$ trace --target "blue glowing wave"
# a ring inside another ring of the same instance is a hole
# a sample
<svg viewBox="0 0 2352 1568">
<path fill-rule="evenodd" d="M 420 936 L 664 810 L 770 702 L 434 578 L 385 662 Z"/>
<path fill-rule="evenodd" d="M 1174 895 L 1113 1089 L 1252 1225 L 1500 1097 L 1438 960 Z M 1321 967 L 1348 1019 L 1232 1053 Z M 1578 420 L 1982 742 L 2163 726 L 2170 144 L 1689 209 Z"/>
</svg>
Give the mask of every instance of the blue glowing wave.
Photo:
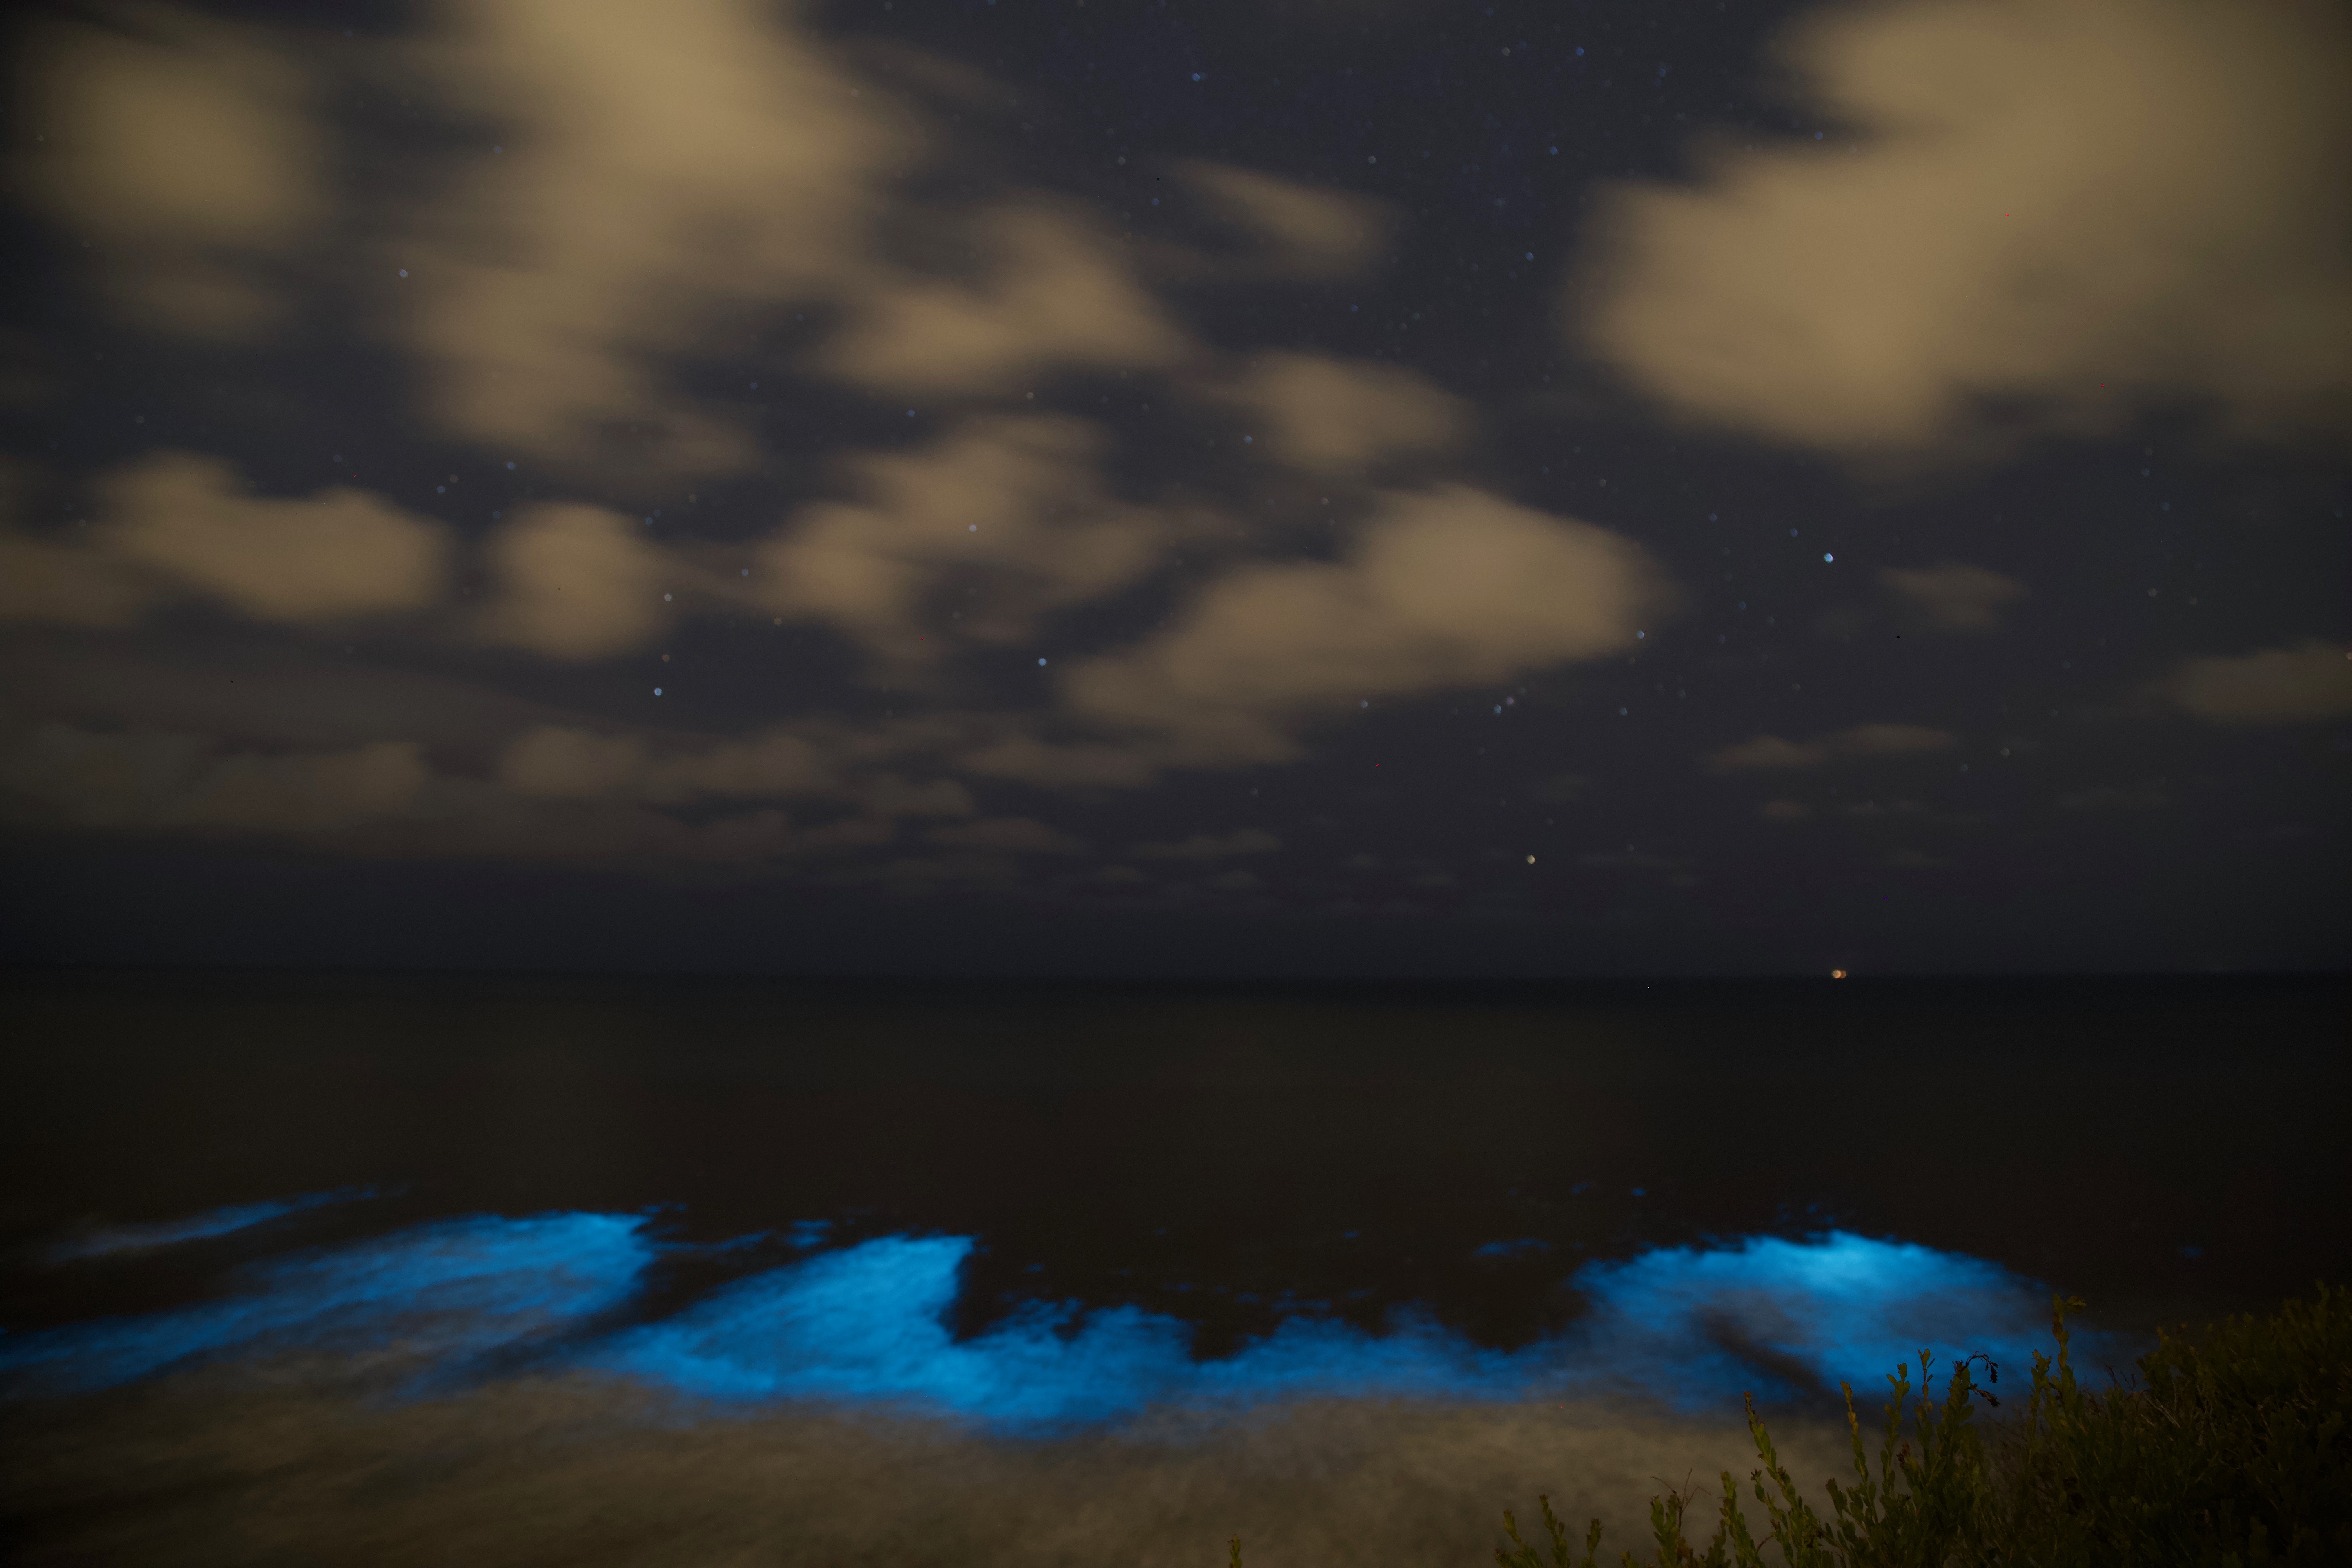
<svg viewBox="0 0 2352 1568">
<path fill-rule="evenodd" d="M 2043 1291 L 1997 1265 L 1919 1246 L 1847 1235 L 1653 1250 L 1623 1262 L 1586 1264 L 1570 1281 L 1592 1305 L 1572 1331 L 1509 1352 L 1483 1350 L 1424 1317 L 1402 1313 L 1380 1333 L 1304 1315 L 1223 1359 L 1194 1361 L 1187 1324 L 1130 1306 L 1084 1312 L 1074 1304 L 1034 1303 L 982 1333 L 959 1342 L 945 1327 L 971 1239 L 896 1236 L 836 1248 L 728 1284 L 664 1320 L 604 1331 L 593 1321 L 632 1299 L 659 1251 L 640 1216 L 563 1213 L 524 1219 L 478 1217 L 446 1221 L 242 1270 L 230 1297 L 173 1312 L 88 1323 L 0 1340 L 0 1383 L 17 1392 L 70 1392 L 116 1384 L 202 1360 L 307 1350 L 353 1359 L 398 1352 L 446 1372 L 479 1366 L 482 1352 L 527 1343 L 554 1356 L 552 1335 L 570 1332 L 560 1363 L 728 1403 L 810 1400 L 909 1408 L 1015 1430 L 1111 1421 L 1156 1405 L 1224 1407 L 1303 1394 L 1501 1400 L 1577 1392 L 1648 1392 L 1689 1410 L 1718 1409 L 1748 1389 L 1767 1399 L 1851 1381 L 1866 1398 L 1879 1397 L 1885 1372 L 1923 1347 L 2020 1362 L 2042 1331 Z"/>
<path fill-rule="evenodd" d="M 45 1261 L 56 1265 L 131 1252 L 143 1252 L 212 1238 L 246 1230 L 303 1210 L 373 1197 L 374 1189 L 356 1187 L 218 1208 L 178 1220 L 153 1224 L 105 1227 L 50 1246 L 42 1255 Z"/>
<path fill-rule="evenodd" d="M 0 1339 L 0 1384 L 16 1393 L 78 1393 L 126 1383 L 200 1359 L 307 1350 L 362 1358 L 398 1344 L 403 1354 L 448 1366 L 505 1345 L 562 1330 L 627 1301 L 655 1254 L 637 1216 L 575 1213 L 517 1219 L 467 1217 L 425 1225 L 371 1241 L 294 1255 L 236 1271 L 232 1295 L 196 1306 L 156 1314 L 103 1320 Z"/>
<path fill-rule="evenodd" d="M 1946 1360 L 1979 1352 L 2021 1371 L 2034 1347 L 2049 1348 L 2047 1289 L 1991 1262 L 1916 1245 L 1835 1232 L 1803 1242 L 1757 1237 L 1726 1247 L 1657 1248 L 1621 1263 L 1588 1263 L 1572 1282 L 1595 1306 L 1578 1336 L 1587 1384 L 1618 1383 L 1667 1393 L 1686 1408 L 1738 1389 L 1773 1399 L 1851 1384 L 1859 1401 L 1883 1399 L 1885 1374 L 1926 1348 Z"/>
<path fill-rule="evenodd" d="M 956 1296 L 958 1269 L 974 1245 L 965 1237 L 879 1239 L 731 1284 L 672 1319 L 618 1335 L 591 1359 L 593 1364 L 696 1394 L 727 1399 L 813 1398 L 916 1405 L 1013 1426 L 1060 1425 L 1107 1420 L 1158 1403 L 1224 1404 L 1313 1392 L 1356 1394 L 1504 1395 L 1527 1359 L 1477 1352 L 1457 1337 L 1416 1321 L 1378 1337 L 1328 1320 L 1296 1319 L 1230 1358 L 1204 1363 L 1190 1358 L 1191 1329 L 1177 1319 L 1126 1306 L 1081 1314 L 1075 1307 L 1036 1304 L 965 1342 L 953 1341 L 944 1322 Z"/>
</svg>

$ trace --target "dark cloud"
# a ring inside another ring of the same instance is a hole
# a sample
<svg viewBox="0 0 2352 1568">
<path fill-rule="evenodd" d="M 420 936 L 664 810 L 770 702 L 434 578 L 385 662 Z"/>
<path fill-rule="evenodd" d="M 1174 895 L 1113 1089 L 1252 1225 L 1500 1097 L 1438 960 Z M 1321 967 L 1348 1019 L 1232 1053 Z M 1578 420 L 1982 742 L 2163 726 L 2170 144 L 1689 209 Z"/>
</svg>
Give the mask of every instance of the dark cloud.
<svg viewBox="0 0 2352 1568">
<path fill-rule="evenodd" d="M 1835 760 L 1946 751 L 1958 745 L 1958 737 L 1946 731 L 1915 724 L 1872 723 L 1854 726 L 1806 742 L 1793 742 L 1768 733 L 1718 751 L 1708 758 L 1709 766 L 1720 771 L 1782 770 L 1812 768 Z"/>
<path fill-rule="evenodd" d="M 1927 626 L 1938 631 L 1973 633 L 1999 630 L 2006 609 L 2027 595 L 2024 584 L 1986 569 L 1948 561 L 1929 569 L 1883 568 L 1879 574 L 1884 587 L 1919 613 Z"/>
<path fill-rule="evenodd" d="M 2184 711 L 2214 723 L 2260 725 L 2322 722 L 2352 715 L 2352 649 L 2315 640 L 2292 648 L 2273 648 L 2236 657 L 2199 658 L 2187 660 L 2170 683 L 2168 693 Z"/>
</svg>

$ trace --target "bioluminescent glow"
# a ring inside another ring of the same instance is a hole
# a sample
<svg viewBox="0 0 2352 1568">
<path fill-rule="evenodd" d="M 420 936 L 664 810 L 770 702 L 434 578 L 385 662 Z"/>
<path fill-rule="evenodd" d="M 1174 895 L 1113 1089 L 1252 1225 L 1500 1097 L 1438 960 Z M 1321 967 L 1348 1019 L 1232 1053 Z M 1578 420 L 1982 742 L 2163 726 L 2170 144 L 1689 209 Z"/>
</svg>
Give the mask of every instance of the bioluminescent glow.
<svg viewBox="0 0 2352 1568">
<path fill-rule="evenodd" d="M 1749 1389 L 1768 1399 L 1852 1384 L 1874 1396 L 1882 1376 L 1924 1346 L 1947 1361 L 1978 1352 L 2020 1361 L 2033 1342 L 2046 1298 L 2035 1285 L 1992 1263 L 1916 1245 L 1844 1235 L 1650 1250 L 1626 1261 L 1585 1263 L 1567 1281 L 1593 1309 L 1570 1330 L 1507 1352 L 1483 1349 L 1421 1314 L 1400 1312 L 1381 1333 L 1305 1314 L 1224 1358 L 1195 1360 L 1184 1321 L 1129 1305 L 1087 1310 L 1076 1302 L 1034 1302 L 982 1333 L 958 1341 L 947 1326 L 971 1237 L 893 1236 L 834 1248 L 719 1287 L 667 1318 L 597 1332 L 589 1321 L 628 1301 L 660 1249 L 640 1216 L 573 1213 L 520 1219 L 460 1218 L 246 1268 L 229 1298 L 175 1311 L 42 1331 L 0 1342 L 0 1375 L 20 1392 L 68 1392 L 122 1383 L 201 1359 L 307 1350 L 361 1359 L 395 1354 L 461 1373 L 487 1349 L 530 1342 L 564 1363 L 726 1403 L 804 1401 L 893 1406 L 1017 1430 L 1114 1421 L 1154 1406 L 1228 1407 L 1307 1394 L 1498 1400 L 1580 1393 L 1650 1393 L 1688 1410 L 1717 1406 Z M 557 1330 L 586 1331 L 557 1351 L 547 1337 Z M 1515 1242 L 1482 1251 L 1541 1256 Z M 804 1224 L 793 1235 L 812 1246 L 821 1232 Z"/>
<path fill-rule="evenodd" d="M 173 1311 L 66 1326 L 0 1339 L 0 1384 L 16 1392 L 74 1393 L 124 1383 L 204 1358 L 311 1349 L 363 1360 L 393 1349 L 446 1368 L 491 1349 L 551 1332 L 618 1305 L 630 1298 L 655 1253 L 639 1216 L 571 1213 L 515 1219 L 477 1215 L 432 1223 L 372 1240 L 299 1253 L 234 1271 L 232 1295 Z"/>
<path fill-rule="evenodd" d="M 44 1261 L 56 1265 L 126 1253 L 143 1252 L 212 1238 L 246 1230 L 301 1211 L 374 1196 L 372 1187 L 337 1190 L 218 1208 L 174 1221 L 100 1228 L 50 1246 L 42 1254 Z"/>
<path fill-rule="evenodd" d="M 1664 1392 L 1685 1408 L 1735 1387 L 1773 1398 L 1851 1383 L 1859 1396 L 1876 1396 L 1885 1374 L 1925 1347 L 1947 1358 L 1986 1352 L 1999 1363 L 2025 1363 L 2032 1347 L 2047 1340 L 2048 1292 L 1995 1263 L 1921 1246 L 1833 1232 L 1806 1242 L 1758 1237 L 1724 1247 L 1657 1248 L 1624 1261 L 1588 1263 L 1573 1279 L 1596 1309 L 1581 1327 L 1579 1363 L 1633 1386 Z"/>
<path fill-rule="evenodd" d="M 599 1364 L 698 1394 L 730 1398 L 809 1397 L 912 1405 L 1016 1426 L 1106 1420 L 1157 1404 L 1227 1404 L 1297 1394 L 1505 1395 L 1527 1382 L 1523 1358 L 1478 1352 L 1456 1336 L 1415 1321 L 1379 1337 L 1331 1321 L 1299 1317 L 1230 1358 L 1199 1363 L 1190 1357 L 1190 1329 L 1179 1320 L 1126 1306 L 1082 1314 L 1076 1306 L 1037 1303 L 978 1336 L 958 1343 L 944 1326 L 971 1239 L 893 1237 L 866 1243 L 734 1283 L 675 1318 L 623 1334 L 595 1358 Z"/>
</svg>

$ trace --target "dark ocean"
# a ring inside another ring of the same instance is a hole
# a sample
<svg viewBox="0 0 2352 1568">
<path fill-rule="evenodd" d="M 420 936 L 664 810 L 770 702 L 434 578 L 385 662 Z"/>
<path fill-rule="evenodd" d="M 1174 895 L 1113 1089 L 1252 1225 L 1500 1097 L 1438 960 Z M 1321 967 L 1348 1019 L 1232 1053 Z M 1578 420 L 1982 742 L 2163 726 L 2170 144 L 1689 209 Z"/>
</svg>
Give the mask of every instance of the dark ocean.
<svg viewBox="0 0 2352 1568">
<path fill-rule="evenodd" d="M 2155 1326 L 2258 1309 L 2352 1276 L 2352 1059 L 2341 979 L 1813 981 L 1317 988 L 16 973 L 1 993 L 4 1521 L 20 1561 L 143 1563 L 1221 1563 L 1237 1532 L 1253 1563 L 1488 1563 L 1503 1508 L 1531 1512 L 1536 1492 L 1625 1526 L 1660 1487 L 1748 1468 L 1739 1402 L 1753 1393 L 1803 1477 L 1839 1462 L 1842 1382 L 1874 1408 L 1897 1358 L 1989 1354 L 2021 1393 L 2055 1291 L 2078 1296 L 2076 1362 L 2125 1371 Z"/>
</svg>

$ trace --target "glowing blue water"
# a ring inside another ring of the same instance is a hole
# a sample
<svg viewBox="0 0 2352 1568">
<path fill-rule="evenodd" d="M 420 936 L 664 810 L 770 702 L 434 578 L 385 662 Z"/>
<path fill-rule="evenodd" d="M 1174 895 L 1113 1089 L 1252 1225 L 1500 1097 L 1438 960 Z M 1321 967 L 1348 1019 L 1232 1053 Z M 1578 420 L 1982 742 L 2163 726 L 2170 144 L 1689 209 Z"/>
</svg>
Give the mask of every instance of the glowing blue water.
<svg viewBox="0 0 2352 1568">
<path fill-rule="evenodd" d="M 596 1330 L 593 1319 L 630 1300 L 661 1250 L 640 1216 L 572 1213 L 518 1219 L 457 1218 L 242 1269 L 226 1298 L 175 1311 L 80 1324 L 0 1340 L 0 1381 L 18 1394 L 103 1388 L 197 1362 L 310 1350 L 356 1361 L 392 1358 L 460 1373 L 497 1347 L 538 1346 L 541 1358 L 728 1402 L 816 1400 L 907 1406 L 1016 1430 L 1111 1420 L 1156 1405 L 1230 1405 L 1305 1394 L 1498 1399 L 1576 1391 L 1649 1391 L 1687 1409 L 1720 1409 L 1748 1389 L 1766 1398 L 1847 1381 L 1874 1399 L 1891 1366 L 1926 1346 L 1945 1357 L 1986 1351 L 2008 1364 L 2045 1336 L 2044 1291 L 1993 1263 L 1922 1247 L 1850 1235 L 1653 1250 L 1623 1262 L 1586 1264 L 1570 1280 L 1592 1306 L 1572 1331 L 1509 1353 L 1483 1350 L 1424 1318 L 1403 1314 L 1379 1333 L 1303 1315 L 1226 1358 L 1195 1362 L 1182 1321 L 1129 1306 L 1096 1310 L 1041 1302 L 961 1342 L 945 1327 L 971 1239 L 896 1236 L 836 1248 L 730 1283 L 666 1319 L 613 1331 Z M 793 1239 L 814 1247 L 823 1231 L 804 1226 Z"/>
<path fill-rule="evenodd" d="M 225 1298 L 177 1310 L 78 1324 L 0 1339 L 0 1384 L 19 1394 L 79 1392 L 121 1384 L 205 1358 L 304 1350 L 362 1358 L 392 1348 L 446 1366 L 520 1340 L 547 1335 L 626 1301 L 656 1253 L 637 1216 L 566 1214 L 519 1219 L 475 1216 L 427 1224 L 374 1240 L 300 1253 L 234 1271 Z"/>
<path fill-rule="evenodd" d="M 915 1405 L 1019 1426 L 1106 1420 L 1158 1403 L 1229 1403 L 1298 1393 L 1501 1394 L 1511 1385 L 1516 1358 L 1477 1352 L 1454 1336 L 1413 1322 L 1378 1337 L 1337 1323 L 1297 1318 L 1229 1359 L 1192 1361 L 1189 1328 L 1178 1320 L 1127 1306 L 1081 1315 L 1074 1306 L 1034 1305 L 969 1341 L 955 1342 L 944 1324 L 971 1240 L 965 1237 L 882 1238 L 736 1283 L 675 1318 L 618 1336 L 593 1358 L 596 1364 L 699 1394 L 734 1399 L 803 1397 Z"/>
<path fill-rule="evenodd" d="M 353 1188 L 298 1195 L 294 1197 L 222 1207 L 175 1221 L 99 1229 L 49 1247 L 43 1256 L 53 1265 L 129 1252 L 144 1252 L 236 1233 L 304 1210 L 373 1196 L 373 1189 Z"/>
<path fill-rule="evenodd" d="M 1991 1262 L 1906 1243 L 1836 1232 L 1805 1241 L 1758 1237 L 1724 1247 L 1660 1248 L 1619 1263 L 1589 1263 L 1573 1282 L 1596 1306 L 1580 1335 L 1586 1374 L 1669 1391 L 1686 1407 L 1698 1392 L 1710 1401 L 1734 1387 L 1773 1398 L 1799 1392 L 1782 1369 L 1800 1370 L 1817 1389 L 1849 1382 L 1861 1400 L 1883 1397 L 1885 1375 L 1925 1348 L 1945 1359 L 1983 1352 L 2002 1365 L 2026 1366 L 2032 1348 L 2050 1348 L 2048 1290 Z"/>
</svg>

